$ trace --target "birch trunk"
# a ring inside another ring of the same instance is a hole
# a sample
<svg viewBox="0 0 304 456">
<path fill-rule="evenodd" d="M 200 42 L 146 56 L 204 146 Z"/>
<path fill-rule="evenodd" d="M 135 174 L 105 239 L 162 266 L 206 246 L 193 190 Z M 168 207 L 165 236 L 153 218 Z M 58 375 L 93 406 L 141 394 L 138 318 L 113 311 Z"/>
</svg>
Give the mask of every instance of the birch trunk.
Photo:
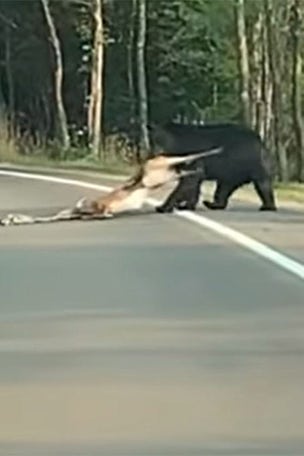
<svg viewBox="0 0 304 456">
<path fill-rule="evenodd" d="M 291 99 L 293 119 L 293 128 L 296 141 L 297 157 L 297 171 L 298 179 L 303 182 L 304 180 L 304 136 L 303 127 L 302 104 L 301 90 L 302 70 L 301 43 L 301 32 L 302 18 L 299 0 L 294 0 L 291 9 L 291 26 L 292 48 L 292 90 Z"/>
<path fill-rule="evenodd" d="M 264 0 L 266 21 L 268 48 L 269 68 L 273 91 L 272 96 L 272 109 L 274 132 L 274 143 L 278 168 L 278 177 L 283 182 L 287 182 L 289 178 L 288 164 L 286 151 L 283 145 L 282 136 L 283 125 L 282 118 L 282 94 L 281 79 L 280 50 L 278 47 L 278 41 L 275 14 L 272 0 Z"/>
<path fill-rule="evenodd" d="M 14 113 L 15 103 L 14 86 L 12 69 L 11 60 L 11 33 L 10 26 L 6 23 L 5 30 L 5 60 L 6 76 L 8 91 L 8 109 L 9 131 L 10 135 L 14 134 L 13 133 L 14 125 Z"/>
<path fill-rule="evenodd" d="M 250 79 L 248 54 L 246 34 L 245 17 L 244 4 L 244 0 L 235 0 L 235 7 L 236 29 L 237 40 L 238 54 L 238 60 L 240 83 L 241 98 L 242 112 L 244 122 L 249 125 L 251 124 L 250 111 Z"/>
<path fill-rule="evenodd" d="M 263 18 L 261 12 L 259 12 L 258 16 L 253 28 L 252 45 L 253 49 L 252 56 L 252 68 L 250 74 L 251 84 L 250 82 L 251 92 L 251 124 L 261 135 L 261 126 L 263 115 L 264 109 L 264 105 L 262 97 L 262 78 L 263 70 L 262 47 Z"/>
<path fill-rule="evenodd" d="M 100 159 L 101 155 L 101 146 L 103 143 L 103 99 L 104 47 L 103 13 L 102 0 L 93 0 L 93 14 L 95 30 L 94 31 L 94 41 L 92 57 L 91 85 L 90 92 L 90 99 L 88 111 L 88 123 L 89 143 L 92 147 L 93 154 Z"/>
<path fill-rule="evenodd" d="M 136 100 L 134 82 L 134 64 L 133 60 L 134 44 L 135 35 L 136 13 L 136 0 L 132 0 L 129 30 L 129 36 L 127 48 L 127 68 L 128 88 L 130 104 L 130 117 L 131 121 L 135 121 L 136 113 Z"/>
<path fill-rule="evenodd" d="M 149 150 L 149 139 L 147 126 L 148 122 L 148 108 L 147 91 L 146 82 L 145 59 L 146 30 L 146 0 L 138 0 L 138 25 L 137 48 L 137 71 L 138 87 L 139 109 L 140 133 L 141 142 L 141 146 L 145 153 Z"/>
<path fill-rule="evenodd" d="M 55 96 L 57 116 L 56 122 L 61 143 L 64 151 L 70 148 L 70 139 L 68 131 L 66 114 L 62 95 L 63 75 L 63 66 L 61 48 L 59 39 L 57 33 L 52 15 L 49 6 L 49 0 L 41 0 L 45 17 L 49 30 L 50 36 L 50 40 L 54 51 L 55 57 L 55 71 L 54 78 L 55 92 Z"/>
</svg>

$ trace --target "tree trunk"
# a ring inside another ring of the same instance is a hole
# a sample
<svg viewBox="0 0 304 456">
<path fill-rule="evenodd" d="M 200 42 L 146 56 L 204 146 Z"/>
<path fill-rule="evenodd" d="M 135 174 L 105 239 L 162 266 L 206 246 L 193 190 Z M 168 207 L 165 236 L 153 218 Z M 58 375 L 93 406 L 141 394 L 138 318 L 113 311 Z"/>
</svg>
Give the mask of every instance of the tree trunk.
<svg viewBox="0 0 304 456">
<path fill-rule="evenodd" d="M 0 135 L 5 137 L 6 138 L 8 131 L 7 132 L 7 128 L 6 119 L 7 121 L 6 107 L 3 94 L 1 80 L 1 66 L 0 69 Z M 0 163 L 1 161 L 1 156 L 0 158 Z"/>
<path fill-rule="evenodd" d="M 15 104 L 14 87 L 12 71 L 11 58 L 11 32 L 10 27 L 7 23 L 5 26 L 5 60 L 6 76 L 8 92 L 8 112 L 9 130 L 9 134 L 12 136 L 14 128 L 14 110 Z"/>
<path fill-rule="evenodd" d="M 64 152 L 70 147 L 70 139 L 68 131 L 66 114 L 64 106 L 62 94 L 63 76 L 63 66 L 61 48 L 60 43 L 55 26 L 54 21 L 51 14 L 49 6 L 49 0 L 41 0 L 47 24 L 49 28 L 51 43 L 52 44 L 55 56 L 55 95 L 56 103 L 57 117 L 56 121 L 60 139 Z"/>
<path fill-rule="evenodd" d="M 92 58 L 91 75 L 89 95 L 89 102 L 87 114 L 88 141 L 89 148 L 90 147 L 92 147 L 93 140 L 94 134 L 94 119 L 95 115 L 96 93 L 96 71 L 95 46 L 95 39 L 94 42 L 92 53 Z"/>
<path fill-rule="evenodd" d="M 272 108 L 274 131 L 274 142 L 278 168 L 278 173 L 279 177 L 282 182 L 287 182 L 289 179 L 288 163 L 287 158 L 286 151 L 283 146 L 282 135 L 283 126 L 282 117 L 282 96 L 281 77 L 282 79 L 280 60 L 280 51 L 278 44 L 275 15 L 274 13 L 272 0 L 264 0 L 266 21 L 268 48 L 269 67 L 273 90 L 272 97 Z"/>
<path fill-rule="evenodd" d="M 291 97 L 293 120 L 293 125 L 296 142 L 297 156 L 297 164 L 298 162 L 297 171 L 298 178 L 302 183 L 304 180 L 304 133 L 303 128 L 302 105 L 301 89 L 302 69 L 301 44 L 301 29 L 302 21 L 300 5 L 300 0 L 293 0 L 293 3 L 291 7 L 291 27 L 292 49 L 292 92 Z"/>
<path fill-rule="evenodd" d="M 149 149 L 149 139 L 147 126 L 148 122 L 148 111 L 147 90 L 146 83 L 145 60 L 145 53 L 146 31 L 146 0 L 138 0 L 138 26 L 137 49 L 137 68 L 138 86 L 139 108 L 140 131 L 141 145 L 142 148 L 146 153 Z"/>
<path fill-rule="evenodd" d="M 130 118 L 133 123 L 136 119 L 136 100 L 134 82 L 133 60 L 134 44 L 135 35 L 136 13 L 136 0 L 132 0 L 130 19 L 129 30 L 129 36 L 127 48 L 127 70 L 128 86 L 130 109 Z"/>
<path fill-rule="evenodd" d="M 253 27 L 252 40 L 252 67 L 250 73 L 250 89 L 251 93 L 250 97 L 251 101 L 251 124 L 253 128 L 261 134 L 261 122 L 263 115 L 264 109 L 262 97 L 262 77 L 263 71 L 262 50 L 262 46 L 263 18 L 261 10 Z"/>
<path fill-rule="evenodd" d="M 272 81 L 270 77 L 269 62 L 269 55 L 267 33 L 266 25 L 265 21 L 266 19 L 264 14 L 263 22 L 262 39 L 262 71 L 261 86 L 263 113 L 262 111 L 260 122 L 260 132 L 262 137 L 265 141 L 268 146 L 272 151 L 273 147 L 273 144 L 271 144 L 270 133 L 271 128 L 272 110 L 272 102 L 273 90 Z"/>
<path fill-rule="evenodd" d="M 235 0 L 235 7 L 236 29 L 237 39 L 239 72 L 241 97 L 242 113 L 244 122 L 249 125 L 251 124 L 250 113 L 250 79 L 248 55 L 245 21 L 244 0 Z"/>
<path fill-rule="evenodd" d="M 100 159 L 101 155 L 101 147 L 103 144 L 103 92 L 104 48 L 103 12 L 102 0 L 93 0 L 93 16 L 95 25 L 94 36 L 94 41 L 92 57 L 91 85 L 89 106 L 88 111 L 88 122 L 89 144 L 91 145 L 94 156 Z"/>
<path fill-rule="evenodd" d="M 265 18 L 265 13 L 261 10 L 258 14 L 257 20 L 254 25 L 253 36 L 253 53 L 252 57 L 253 63 L 253 68 L 251 72 L 252 112 L 252 125 L 263 139 L 270 150 L 274 149 L 270 138 L 272 111 L 272 84 L 269 72 L 269 64 L 268 45 Z"/>
<path fill-rule="evenodd" d="M 1 77 L 0 79 L 0 121 L 1 123 L 1 118 L 4 117 L 5 111 L 6 113 L 6 108 L 4 100 L 3 91 L 2 92 Z"/>
<path fill-rule="evenodd" d="M 48 97 L 46 92 L 42 92 L 41 95 L 41 101 L 42 109 L 44 114 L 45 124 L 45 135 L 43 136 L 47 137 L 48 134 L 50 129 L 51 123 L 51 115 L 49 106 Z"/>
</svg>

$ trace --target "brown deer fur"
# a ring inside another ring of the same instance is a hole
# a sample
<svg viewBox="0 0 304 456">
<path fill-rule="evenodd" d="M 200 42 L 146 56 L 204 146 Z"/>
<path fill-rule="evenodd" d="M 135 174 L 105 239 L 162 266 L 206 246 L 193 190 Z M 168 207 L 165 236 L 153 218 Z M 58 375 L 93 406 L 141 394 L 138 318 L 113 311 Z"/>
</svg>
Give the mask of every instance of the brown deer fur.
<svg viewBox="0 0 304 456">
<path fill-rule="evenodd" d="M 212 150 L 184 156 L 168 157 L 164 155 L 159 155 L 148 160 L 140 166 L 136 174 L 120 186 L 109 193 L 94 200 L 81 199 L 75 207 L 75 212 L 92 216 L 101 217 L 110 217 L 118 213 L 130 210 L 137 210 L 141 208 L 148 194 L 149 190 L 157 189 L 172 181 L 175 181 L 184 176 L 190 174 L 197 173 L 198 171 L 179 170 L 178 165 L 183 164 L 188 164 L 200 158 L 220 153 L 221 149 L 217 148 Z"/>
</svg>

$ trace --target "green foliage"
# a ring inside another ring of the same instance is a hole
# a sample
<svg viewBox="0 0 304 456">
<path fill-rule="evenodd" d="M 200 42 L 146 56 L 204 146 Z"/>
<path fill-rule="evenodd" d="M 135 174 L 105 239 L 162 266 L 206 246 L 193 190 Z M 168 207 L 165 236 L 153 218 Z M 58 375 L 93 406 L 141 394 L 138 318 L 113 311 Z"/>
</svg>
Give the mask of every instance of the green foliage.
<svg viewBox="0 0 304 456">
<path fill-rule="evenodd" d="M 175 119 L 190 121 L 227 121 L 240 119 L 239 81 L 234 13 L 234 0 L 147 0 L 147 34 L 146 63 L 150 120 L 156 122 Z M 53 56 L 40 0 L 0 0 L 0 113 L 10 106 L 9 99 L 13 95 L 14 116 L 14 127 L 26 153 L 35 147 L 41 150 L 48 150 L 48 155 L 56 158 L 60 152 L 56 140 L 56 132 L 54 123 Z M 49 0 L 62 47 L 64 67 L 64 99 L 72 142 L 69 158 L 81 159 L 91 153 L 86 144 L 87 98 L 90 81 L 92 41 L 92 6 L 90 0 Z M 119 125 L 127 125 L 134 113 L 131 108 L 137 102 L 136 77 L 136 53 L 134 47 L 132 54 L 132 76 L 135 92 L 131 93 L 128 78 L 130 74 L 129 59 L 130 32 L 134 34 L 132 45 L 136 44 L 137 27 L 132 28 L 132 15 L 134 0 L 104 0 L 105 52 L 104 109 L 105 130 L 108 135 Z M 293 155 L 290 96 L 290 73 L 291 63 L 287 16 L 289 3 L 284 0 L 274 0 L 274 15 L 282 46 L 282 75 L 284 134 L 289 155 Z M 264 0 L 245 0 L 247 36 L 250 56 L 252 58 L 252 33 L 259 13 L 264 10 Z M 8 35 L 8 29 L 11 52 L 10 62 L 14 93 L 10 94 L 7 72 L 6 50 Z M 117 148 L 111 148 L 111 154 L 117 155 Z"/>
<path fill-rule="evenodd" d="M 226 118 L 232 119 L 238 116 L 237 71 L 234 41 L 233 0 L 154 0 L 148 2 L 148 22 L 146 60 L 150 114 L 153 121 L 177 117 L 193 120 Z M 49 46 L 48 35 L 41 8 L 40 0 L 21 2 L 17 0 L 3 0 L 0 5 L 0 23 L 12 27 L 12 70 L 15 90 L 16 120 L 21 123 L 21 129 L 35 131 L 36 136 L 46 136 L 52 140 L 55 134 L 53 122 L 54 106 L 52 83 L 53 56 Z M 86 97 L 88 92 L 92 39 L 90 2 L 75 0 L 50 0 L 51 9 L 61 41 L 64 63 L 64 98 L 70 124 L 84 127 L 86 120 Z M 105 3 L 106 54 L 105 77 L 105 119 L 107 128 L 112 129 L 115 125 L 127 122 L 130 115 L 130 97 L 127 78 L 127 64 L 132 0 L 110 0 Z M 5 72 L 5 27 L 0 27 L 0 70 L 1 86 L 6 102 L 8 97 Z M 133 58 L 133 70 L 136 75 L 136 62 Z"/>
<path fill-rule="evenodd" d="M 191 120 L 217 119 L 217 113 L 221 117 L 231 118 L 235 117 L 235 113 L 228 108 L 236 105 L 236 80 L 237 70 L 233 42 L 227 42 L 227 37 L 233 37 L 233 24 L 231 20 L 232 4 L 230 0 L 213 2 L 205 0 L 175 0 L 169 3 L 164 0 L 157 0 L 150 3 L 148 46 L 147 56 L 150 91 L 151 113 L 153 118 L 158 118 L 160 114 L 168 118 L 178 116 Z M 232 103 L 225 97 L 228 92 Z"/>
</svg>

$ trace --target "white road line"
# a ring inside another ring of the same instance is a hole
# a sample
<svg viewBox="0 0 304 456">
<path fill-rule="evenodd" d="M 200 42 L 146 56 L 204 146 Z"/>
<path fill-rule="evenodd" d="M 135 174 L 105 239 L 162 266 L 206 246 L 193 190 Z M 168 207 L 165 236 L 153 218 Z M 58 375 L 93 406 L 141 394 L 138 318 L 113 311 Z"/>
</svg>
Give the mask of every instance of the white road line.
<svg viewBox="0 0 304 456">
<path fill-rule="evenodd" d="M 252 252 L 296 276 L 304 281 L 304 265 L 256 240 L 240 232 L 208 218 L 189 211 L 176 211 L 175 214 L 179 217 L 201 226 L 228 239 Z M 0 170 L 0 175 L 28 179 L 33 180 L 37 180 L 92 189 L 107 192 L 111 191 L 112 187 L 96 184 L 74 179 L 69 179 L 52 176 L 19 172 L 14 171 Z M 150 198 L 146 201 L 153 206 L 160 204 L 157 200 Z"/>
<path fill-rule="evenodd" d="M 0 170 L 0 175 L 11 177 L 24 178 L 24 179 L 37 180 L 55 183 L 66 185 L 75 186 L 97 190 L 104 192 L 108 192 L 112 190 L 112 188 L 108 186 L 104 186 L 99 184 L 94 184 L 80 180 L 63 178 L 52 176 L 43 175 L 12 171 Z"/>
<path fill-rule="evenodd" d="M 238 231 L 200 215 L 187 211 L 178 213 L 179 216 L 206 228 L 234 242 L 275 264 L 304 280 L 304 265 L 300 263 L 256 240 Z"/>
</svg>

